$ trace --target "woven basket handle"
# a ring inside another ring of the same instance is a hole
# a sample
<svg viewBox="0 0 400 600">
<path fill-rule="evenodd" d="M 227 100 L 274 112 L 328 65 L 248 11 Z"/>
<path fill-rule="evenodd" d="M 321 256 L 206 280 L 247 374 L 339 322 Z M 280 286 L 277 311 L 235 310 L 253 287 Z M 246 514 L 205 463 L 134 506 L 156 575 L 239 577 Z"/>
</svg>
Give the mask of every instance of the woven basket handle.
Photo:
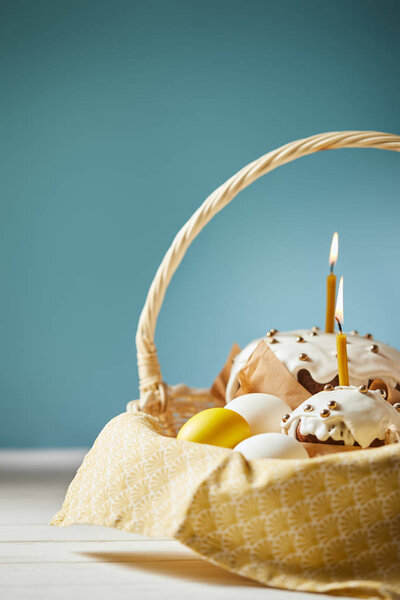
<svg viewBox="0 0 400 600">
<path fill-rule="evenodd" d="M 139 320 L 136 339 L 140 392 L 140 407 L 149 410 L 156 404 L 165 407 L 168 388 L 163 382 L 154 339 L 155 327 L 168 285 L 191 243 L 210 220 L 241 191 L 260 177 L 280 166 L 301 157 L 323 150 L 346 148 L 374 148 L 400 152 L 400 135 L 368 131 L 345 131 L 320 134 L 292 142 L 266 154 L 243 168 L 212 193 L 179 231 L 163 259 L 152 282 Z"/>
</svg>

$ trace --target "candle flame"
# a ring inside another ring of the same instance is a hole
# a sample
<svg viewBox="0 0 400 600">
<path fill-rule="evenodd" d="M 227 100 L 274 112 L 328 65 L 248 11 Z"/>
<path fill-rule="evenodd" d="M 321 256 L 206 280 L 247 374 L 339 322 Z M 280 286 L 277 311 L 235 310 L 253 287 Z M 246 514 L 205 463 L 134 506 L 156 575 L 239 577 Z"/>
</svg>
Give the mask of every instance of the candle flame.
<svg viewBox="0 0 400 600">
<path fill-rule="evenodd" d="M 337 298 L 335 314 L 335 318 L 338 322 L 339 324 L 339 328 L 343 323 L 343 275 L 340 280 Z"/>
<path fill-rule="evenodd" d="M 333 235 L 332 240 L 329 259 L 329 263 L 332 269 L 335 264 L 337 260 L 338 256 L 338 234 L 336 231 Z"/>
</svg>

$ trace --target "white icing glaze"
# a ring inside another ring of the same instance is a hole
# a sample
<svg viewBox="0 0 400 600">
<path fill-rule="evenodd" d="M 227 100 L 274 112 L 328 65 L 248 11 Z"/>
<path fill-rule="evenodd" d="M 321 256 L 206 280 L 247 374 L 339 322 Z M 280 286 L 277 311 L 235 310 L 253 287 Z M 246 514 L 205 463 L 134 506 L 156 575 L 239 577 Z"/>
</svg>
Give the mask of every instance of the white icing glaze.
<svg viewBox="0 0 400 600">
<path fill-rule="evenodd" d="M 399 441 L 400 437 L 400 415 L 395 408 L 383 398 L 379 391 L 370 390 L 366 393 L 362 393 L 354 386 L 338 387 L 331 391 L 322 391 L 312 396 L 293 411 L 287 421 L 282 424 L 282 432 L 296 439 L 297 428 L 300 423 L 300 434 L 305 435 L 313 435 L 323 442 L 330 438 L 336 441 L 343 440 L 345 445 L 352 445 L 356 442 L 363 448 L 368 448 L 375 439 L 383 440 L 387 443 Z M 336 401 L 336 409 L 328 409 L 329 401 Z M 325 409 L 329 410 L 329 416 L 324 418 L 319 414 Z M 308 404 L 314 408 L 311 412 L 303 410 Z"/>
<path fill-rule="evenodd" d="M 274 337 L 278 343 L 270 343 L 271 338 L 265 338 L 271 349 L 277 357 L 296 378 L 298 373 L 302 369 L 306 369 L 317 383 L 326 383 L 330 381 L 336 376 L 338 371 L 336 353 L 336 334 L 329 334 L 319 330 L 314 337 L 309 329 L 300 329 L 287 332 L 278 332 Z M 370 379 L 381 379 L 387 384 L 393 387 L 400 382 L 400 352 L 392 347 L 382 342 L 365 338 L 360 335 L 346 334 L 350 384 L 356 386 L 367 384 Z M 238 375 L 257 345 L 258 340 L 253 340 L 236 358 L 231 373 L 227 388 L 227 403 L 233 398 L 237 390 L 238 384 Z M 310 359 L 302 362 L 298 356 L 304 352 Z M 372 352 L 371 347 L 375 343 L 379 349 L 377 353 Z M 300 336 L 304 338 L 304 342 L 300 343 L 295 340 Z"/>
<path fill-rule="evenodd" d="M 285 365 L 292 374 L 296 376 L 299 370 L 304 368 L 308 370 L 314 380 L 320 383 L 325 383 L 331 380 L 336 376 L 338 371 L 336 353 L 336 334 L 330 334 L 319 331 L 316 336 L 312 336 L 310 330 L 295 330 L 297 331 L 279 333 L 274 336 L 279 342 L 269 346 L 275 354 Z M 351 334 L 346 334 L 350 384 L 357 386 L 365 384 L 371 379 L 379 378 L 394 388 L 400 380 L 400 352 L 386 344 L 357 335 Z M 299 360 L 300 353 L 306 353 L 310 359 L 305 362 Z M 372 352 L 370 348 L 375 343 L 378 347 L 378 353 Z M 306 340 L 302 343 L 295 342 L 298 335 Z"/>
</svg>

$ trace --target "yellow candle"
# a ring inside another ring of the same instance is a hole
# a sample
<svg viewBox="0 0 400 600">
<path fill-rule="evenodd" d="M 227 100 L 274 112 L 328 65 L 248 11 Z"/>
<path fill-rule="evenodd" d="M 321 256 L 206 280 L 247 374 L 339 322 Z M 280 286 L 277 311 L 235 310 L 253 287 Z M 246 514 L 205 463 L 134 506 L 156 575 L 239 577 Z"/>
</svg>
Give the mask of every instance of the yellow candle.
<svg viewBox="0 0 400 600">
<path fill-rule="evenodd" d="M 343 313 L 343 277 L 341 277 L 339 285 L 338 296 L 336 306 L 335 318 L 336 318 L 339 328 L 339 332 L 336 339 L 339 382 L 339 386 L 348 386 L 349 384 L 348 362 L 347 353 L 347 344 L 346 335 L 342 333 Z"/>
<path fill-rule="evenodd" d="M 334 331 L 335 300 L 336 292 L 336 275 L 330 273 L 327 278 L 327 297 L 326 310 L 325 333 L 333 333 Z"/>
<path fill-rule="evenodd" d="M 333 269 L 338 257 L 338 235 L 336 231 L 333 235 L 332 240 L 329 259 L 331 273 L 327 276 L 327 292 L 326 311 L 325 332 L 330 333 L 334 333 L 335 307 L 336 285 L 336 277 L 333 272 Z"/>
<path fill-rule="evenodd" d="M 336 338 L 337 348 L 338 371 L 339 379 L 339 386 L 348 386 L 349 384 L 348 362 L 347 353 L 347 346 L 346 335 L 342 333 L 338 333 Z"/>
</svg>

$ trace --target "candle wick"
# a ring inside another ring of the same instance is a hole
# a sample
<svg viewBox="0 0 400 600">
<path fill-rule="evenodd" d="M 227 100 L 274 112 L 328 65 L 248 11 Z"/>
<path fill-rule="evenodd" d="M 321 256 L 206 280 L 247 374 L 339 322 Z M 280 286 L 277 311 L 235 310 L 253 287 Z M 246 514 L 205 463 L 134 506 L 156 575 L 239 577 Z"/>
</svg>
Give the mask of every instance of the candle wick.
<svg viewBox="0 0 400 600">
<path fill-rule="evenodd" d="M 336 321 L 337 321 L 340 333 L 341 335 L 342 333 L 342 327 L 340 321 L 338 317 L 335 317 Z"/>
<path fill-rule="evenodd" d="M 330 266 L 330 273 L 333 274 L 334 267 L 334 263 L 331 263 Z"/>
</svg>

